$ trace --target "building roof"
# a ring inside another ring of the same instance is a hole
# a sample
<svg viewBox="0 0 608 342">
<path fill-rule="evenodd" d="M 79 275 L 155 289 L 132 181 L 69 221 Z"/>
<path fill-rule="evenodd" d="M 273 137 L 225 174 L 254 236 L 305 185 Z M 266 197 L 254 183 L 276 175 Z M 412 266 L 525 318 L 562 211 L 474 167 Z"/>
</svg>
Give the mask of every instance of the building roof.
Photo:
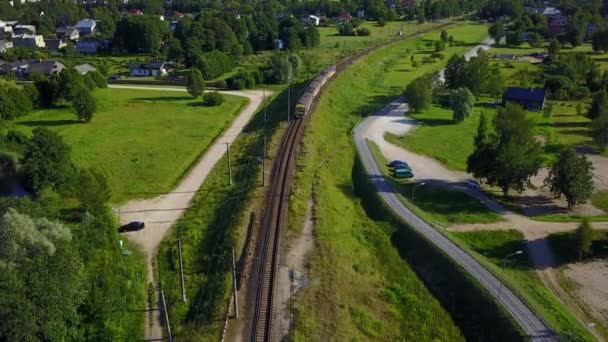
<svg viewBox="0 0 608 342">
<path fill-rule="evenodd" d="M 73 68 L 81 74 L 86 74 L 89 72 L 94 71 L 97 69 L 91 65 L 87 63 L 75 66 Z"/>
<path fill-rule="evenodd" d="M 83 19 L 76 24 L 75 28 L 79 30 L 92 30 L 96 26 L 96 22 L 92 19 Z"/>
<path fill-rule="evenodd" d="M 504 93 L 504 99 L 508 101 L 527 102 L 538 102 L 542 103 L 545 99 L 546 94 L 546 90 L 539 88 L 528 88 L 512 87 L 508 87 Z"/>
<path fill-rule="evenodd" d="M 50 49 L 57 49 L 61 48 L 64 43 L 65 42 L 61 39 L 55 38 L 50 38 L 44 40 L 46 47 Z"/>
<path fill-rule="evenodd" d="M 150 69 L 161 69 L 165 64 L 165 62 L 163 61 L 151 61 L 145 64 L 145 68 Z"/>
<path fill-rule="evenodd" d="M 35 60 L 34 63 L 30 62 L 27 72 L 28 74 L 35 73 L 48 74 L 50 73 L 55 69 L 56 65 L 61 65 L 61 63 L 60 63 L 55 60 Z"/>
</svg>

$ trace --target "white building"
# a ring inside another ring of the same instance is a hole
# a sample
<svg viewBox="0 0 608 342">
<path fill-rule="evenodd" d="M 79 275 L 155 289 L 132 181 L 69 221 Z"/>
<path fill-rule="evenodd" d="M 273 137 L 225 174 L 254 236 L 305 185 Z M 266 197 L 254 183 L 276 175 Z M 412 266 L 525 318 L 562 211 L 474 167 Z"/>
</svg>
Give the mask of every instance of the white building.
<svg viewBox="0 0 608 342">
<path fill-rule="evenodd" d="M 303 24 L 307 26 L 318 26 L 320 21 L 320 18 L 316 16 L 312 15 L 308 15 L 310 16 L 306 16 L 301 19 Z"/>
</svg>

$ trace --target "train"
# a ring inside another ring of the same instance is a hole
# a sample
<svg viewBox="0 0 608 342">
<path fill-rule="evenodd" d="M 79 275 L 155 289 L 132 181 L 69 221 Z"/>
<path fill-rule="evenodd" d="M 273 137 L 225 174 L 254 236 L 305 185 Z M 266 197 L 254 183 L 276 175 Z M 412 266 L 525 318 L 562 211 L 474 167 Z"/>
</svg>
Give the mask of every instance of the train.
<svg viewBox="0 0 608 342">
<path fill-rule="evenodd" d="M 295 118 L 304 118 L 307 114 L 315 98 L 319 92 L 322 87 L 324 86 L 331 76 L 335 74 L 336 70 L 336 66 L 330 66 L 318 74 L 307 86 L 304 90 L 295 107 Z"/>
</svg>

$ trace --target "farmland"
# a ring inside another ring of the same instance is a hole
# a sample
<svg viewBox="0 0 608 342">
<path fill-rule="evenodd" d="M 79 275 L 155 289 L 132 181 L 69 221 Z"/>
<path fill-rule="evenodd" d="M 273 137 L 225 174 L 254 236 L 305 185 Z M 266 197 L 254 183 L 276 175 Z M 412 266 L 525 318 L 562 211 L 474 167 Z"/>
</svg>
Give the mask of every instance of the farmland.
<svg viewBox="0 0 608 342">
<path fill-rule="evenodd" d="M 173 186 L 206 149 L 214 139 L 235 116 L 246 102 L 242 97 L 226 96 L 226 101 L 219 107 L 204 107 L 199 101 L 195 101 L 185 93 L 170 94 L 144 90 L 100 89 L 94 93 L 98 103 L 98 110 L 92 122 L 84 124 L 76 120 L 71 108 L 62 106 L 52 109 L 35 111 L 11 123 L 12 128 L 29 134 L 35 127 L 46 127 L 59 133 L 72 149 L 72 158 L 78 166 L 97 169 L 106 175 L 113 194 L 112 198 L 113 202 L 119 202 L 138 197 L 150 197 L 170 190 Z"/>
</svg>

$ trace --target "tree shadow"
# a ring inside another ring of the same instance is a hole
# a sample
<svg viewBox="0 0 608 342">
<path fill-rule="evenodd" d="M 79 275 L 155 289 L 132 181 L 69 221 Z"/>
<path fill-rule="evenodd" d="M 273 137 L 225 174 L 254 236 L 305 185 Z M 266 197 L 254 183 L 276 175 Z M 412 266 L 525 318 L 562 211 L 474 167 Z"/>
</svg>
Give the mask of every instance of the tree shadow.
<svg viewBox="0 0 608 342">
<path fill-rule="evenodd" d="M 62 126 L 76 124 L 80 124 L 84 122 L 78 120 L 72 119 L 66 119 L 64 120 L 32 120 L 17 122 L 18 125 L 22 125 L 32 127 L 45 127 Z"/>
<path fill-rule="evenodd" d="M 455 122 L 453 120 L 449 119 L 426 118 L 415 117 L 416 120 L 422 125 L 436 127 L 434 126 L 454 125 Z"/>
<path fill-rule="evenodd" d="M 586 122 L 545 122 L 538 124 L 538 126 L 543 127 L 547 127 L 566 128 L 577 128 L 586 127 L 590 124 Z"/>
<path fill-rule="evenodd" d="M 566 130 L 560 131 L 561 134 L 570 135 L 578 135 L 591 137 L 591 131 L 584 129 L 572 129 L 570 130 Z"/>
<path fill-rule="evenodd" d="M 195 101 L 188 103 L 187 106 L 192 107 L 214 107 L 212 106 L 207 106 L 204 101 Z"/>
<path fill-rule="evenodd" d="M 156 97 L 140 97 L 131 99 L 131 101 L 147 101 L 151 102 L 166 101 L 183 101 L 190 100 L 194 99 L 190 96 L 158 96 Z"/>
</svg>

